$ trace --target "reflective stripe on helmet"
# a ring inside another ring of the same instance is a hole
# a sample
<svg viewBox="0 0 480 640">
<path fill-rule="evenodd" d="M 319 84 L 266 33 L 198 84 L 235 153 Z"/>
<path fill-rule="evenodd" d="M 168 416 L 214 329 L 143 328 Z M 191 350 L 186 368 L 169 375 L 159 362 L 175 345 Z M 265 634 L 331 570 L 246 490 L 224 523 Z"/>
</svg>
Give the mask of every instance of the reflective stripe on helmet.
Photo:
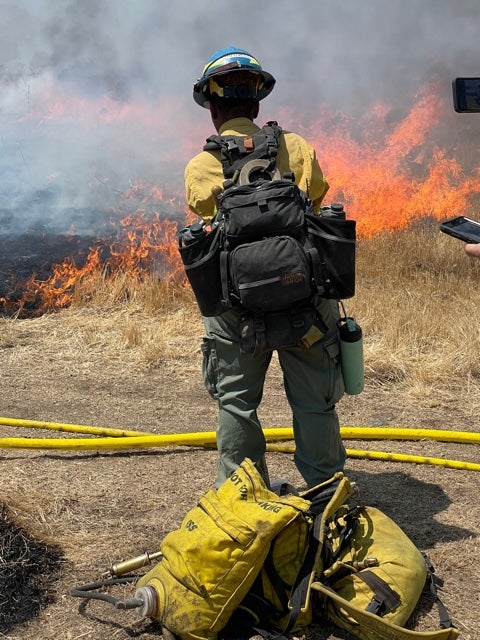
<svg viewBox="0 0 480 640">
<path fill-rule="evenodd" d="M 238 53 L 237 52 L 224 55 L 219 58 L 207 63 L 202 72 L 202 76 L 208 76 L 220 71 L 222 67 L 225 67 L 233 63 L 232 68 L 236 67 L 239 68 L 247 68 L 253 71 L 262 71 L 262 68 L 259 62 L 249 54 Z"/>
</svg>

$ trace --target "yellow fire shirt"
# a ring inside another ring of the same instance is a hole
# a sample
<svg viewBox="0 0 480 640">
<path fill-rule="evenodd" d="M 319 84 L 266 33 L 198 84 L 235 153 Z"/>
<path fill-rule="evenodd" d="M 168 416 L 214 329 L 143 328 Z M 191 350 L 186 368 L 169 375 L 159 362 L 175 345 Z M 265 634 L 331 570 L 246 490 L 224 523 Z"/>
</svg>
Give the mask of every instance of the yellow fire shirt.
<svg viewBox="0 0 480 640">
<path fill-rule="evenodd" d="M 281 175 L 287 172 L 293 172 L 297 186 L 308 194 L 317 212 L 329 186 L 323 175 L 313 148 L 304 138 L 297 134 L 284 131 L 280 138 L 277 159 L 277 167 Z M 187 165 L 185 171 L 185 185 L 188 204 L 191 211 L 207 221 L 215 215 L 215 204 L 212 192 L 213 187 L 221 187 L 225 179 L 223 175 L 222 166 L 220 160 L 220 151 L 202 151 L 193 158 Z M 219 135 L 251 136 L 259 132 L 260 128 L 248 118 L 241 117 L 229 120 L 220 128 Z"/>
</svg>

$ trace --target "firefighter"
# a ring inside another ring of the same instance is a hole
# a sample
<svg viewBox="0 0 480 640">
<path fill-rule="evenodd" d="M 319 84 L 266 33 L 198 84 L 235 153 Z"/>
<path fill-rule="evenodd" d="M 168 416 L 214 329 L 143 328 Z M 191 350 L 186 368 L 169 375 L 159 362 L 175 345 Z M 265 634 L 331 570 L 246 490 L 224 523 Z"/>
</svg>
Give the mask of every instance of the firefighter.
<svg viewBox="0 0 480 640">
<path fill-rule="evenodd" d="M 283 372 L 285 393 L 293 414 L 293 429 L 296 448 L 294 461 L 307 486 L 311 487 L 330 478 L 334 473 L 343 469 L 346 455 L 340 436 L 339 421 L 335 406 L 345 392 L 339 359 L 339 345 L 336 325 L 339 315 L 337 302 L 316 296 L 313 302 L 327 329 L 325 336 L 307 348 L 303 345 L 278 349 L 278 358 Z M 217 487 L 229 476 L 247 456 L 263 470 L 266 442 L 257 413 L 263 394 L 265 378 L 272 356 L 272 351 L 245 355 L 239 347 L 239 324 L 241 309 L 233 308 L 218 316 L 203 318 L 206 333 L 202 343 L 204 383 L 210 395 L 218 401 L 217 446 L 218 450 Z M 255 57 L 243 49 L 228 47 L 217 51 L 207 60 L 200 79 L 194 84 L 193 96 L 196 103 L 209 111 L 215 129 L 221 135 L 250 136 L 261 130 L 254 122 L 259 113 L 259 102 L 268 96 L 274 87 L 276 79 L 263 69 Z M 291 132 L 281 132 L 276 165 L 281 174 L 293 172 L 297 185 L 308 194 L 318 211 L 329 185 L 324 177 L 313 148 L 303 137 Z M 219 151 L 203 151 L 190 160 L 185 169 L 185 185 L 189 209 L 206 221 L 210 221 L 215 215 L 215 190 L 224 180 Z"/>
</svg>

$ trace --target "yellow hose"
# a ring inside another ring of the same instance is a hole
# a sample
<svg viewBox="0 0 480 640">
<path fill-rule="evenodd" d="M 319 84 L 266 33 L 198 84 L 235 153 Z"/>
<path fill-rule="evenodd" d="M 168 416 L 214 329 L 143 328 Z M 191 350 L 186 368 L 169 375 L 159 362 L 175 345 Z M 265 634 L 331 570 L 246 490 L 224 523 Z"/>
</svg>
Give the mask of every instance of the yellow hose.
<svg viewBox="0 0 480 640">
<path fill-rule="evenodd" d="M 14 437 L 0 438 L 0 448 L 41 449 L 89 450 L 110 449 L 121 449 L 178 446 L 194 446 L 215 445 L 215 432 L 200 433 L 173 434 L 161 435 L 150 435 L 119 437 L 79 438 L 28 438 Z"/>
<path fill-rule="evenodd" d="M 394 427 L 341 427 L 341 434 L 343 439 L 382 440 L 407 440 L 416 441 L 425 439 L 446 442 L 480 444 L 480 433 L 444 430 Z"/>
<path fill-rule="evenodd" d="M 179 434 L 155 436 L 75 439 L 48 439 L 6 438 L 0 439 L 0 448 L 67 450 L 127 449 L 166 446 L 215 446 L 214 438 L 207 437 L 215 434 Z M 347 456 L 351 458 L 363 458 L 375 460 L 383 460 L 395 462 L 406 462 L 418 464 L 428 464 L 457 469 L 480 471 L 480 464 L 467 462 L 384 452 L 347 449 Z M 287 453 L 293 453 L 296 448 L 292 445 L 270 444 L 267 445 L 267 451 Z"/>
<path fill-rule="evenodd" d="M 7 418 L 0 418 L 0 425 L 53 430 L 99 436 L 95 438 L 24 438 L 12 437 L 0 438 L 0 448 L 71 450 L 127 449 L 140 448 L 179 446 L 214 447 L 216 443 L 215 431 L 178 434 L 155 434 L 138 431 L 129 431 L 120 429 Z M 394 427 L 341 427 L 342 439 L 382 440 L 432 440 L 450 442 L 476 444 L 480 444 L 480 433 L 427 429 L 417 429 Z M 480 464 L 467 462 L 384 452 L 347 449 L 347 457 L 438 465 L 449 468 L 480 471 Z M 293 440 L 293 429 L 286 427 L 264 429 L 267 445 L 267 450 L 290 453 L 295 450 L 294 445 L 274 445 L 272 441 Z"/>
<path fill-rule="evenodd" d="M 480 433 L 458 431 L 396 427 L 357 427 L 343 426 L 340 431 L 343 439 L 380 440 L 429 440 L 460 443 L 480 444 Z M 199 446 L 197 435 L 198 436 L 207 438 L 206 444 L 215 444 L 215 432 L 207 432 L 193 433 L 170 436 L 160 435 L 149 432 L 71 424 L 7 418 L 0 418 L 0 425 L 53 430 L 65 432 L 79 433 L 109 437 L 133 437 L 152 436 L 160 438 L 180 437 L 184 439 L 181 444 L 189 447 L 188 439 L 193 438 L 192 446 Z M 293 440 L 293 429 L 289 427 L 276 427 L 264 429 L 266 441 Z M 165 446 L 171 446 L 169 441 Z"/>
<path fill-rule="evenodd" d="M 64 432 L 81 433 L 103 436 L 120 437 L 134 436 L 155 435 L 140 431 L 131 431 L 120 429 L 71 424 L 65 423 L 59 423 L 20 419 L 6 418 L 0 417 L 0 425 L 27 428 L 52 430 Z"/>
<path fill-rule="evenodd" d="M 451 460 L 405 454 L 364 450 L 356 450 L 346 448 L 347 458 L 365 459 L 420 464 L 427 464 L 462 470 L 480 471 L 480 463 L 475 463 L 455 460 Z M 292 453 L 295 451 L 295 447 L 291 445 L 267 444 L 267 451 L 273 452 Z"/>
<path fill-rule="evenodd" d="M 356 450 L 346 449 L 348 458 L 360 458 L 374 460 L 379 460 L 395 462 L 402 462 L 418 464 L 426 464 L 439 466 L 447 468 L 475 471 L 480 471 L 480 464 L 471 462 L 443 459 L 405 454 L 362 450 Z"/>
</svg>

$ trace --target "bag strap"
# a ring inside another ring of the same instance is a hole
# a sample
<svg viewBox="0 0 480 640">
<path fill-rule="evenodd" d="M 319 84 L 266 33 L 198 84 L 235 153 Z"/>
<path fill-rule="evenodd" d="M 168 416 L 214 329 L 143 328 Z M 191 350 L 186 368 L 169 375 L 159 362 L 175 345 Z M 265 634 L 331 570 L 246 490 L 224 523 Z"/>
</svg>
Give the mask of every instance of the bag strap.
<svg viewBox="0 0 480 640">
<path fill-rule="evenodd" d="M 326 521 L 331 518 L 346 501 L 355 494 L 355 488 L 342 473 L 337 473 L 329 483 L 319 491 L 312 490 L 305 492 L 305 498 L 310 493 L 312 499 L 311 503 L 313 519 L 312 534 L 307 553 L 296 579 L 290 596 L 289 607 L 291 611 L 287 625 L 282 633 L 286 633 L 293 628 L 300 613 L 308 609 L 312 585 L 319 565 L 321 561 L 321 555 L 325 538 Z"/>
<path fill-rule="evenodd" d="M 264 568 L 272 587 L 279 599 L 284 610 L 287 610 L 289 599 L 287 593 L 290 586 L 282 578 L 277 571 L 273 561 L 273 555 L 275 544 L 275 539 L 271 546 L 264 565 Z"/>
<path fill-rule="evenodd" d="M 440 622 L 440 627 L 445 629 L 452 628 L 453 626 L 448 610 L 440 599 L 438 593 L 437 586 L 443 587 L 443 580 L 435 575 L 435 569 L 432 564 L 426 553 L 422 552 L 427 568 L 427 582 L 430 592 L 434 596 L 434 601 L 437 606 Z"/>
<path fill-rule="evenodd" d="M 316 247 L 312 247 L 306 249 L 307 256 L 310 262 L 311 267 L 311 271 L 313 275 L 313 279 L 315 288 L 318 295 L 322 296 L 325 292 L 325 284 L 328 284 L 323 275 L 323 270 L 322 263 L 319 252 Z"/>
<path fill-rule="evenodd" d="M 311 589 L 314 578 L 315 572 L 319 562 L 319 556 L 322 551 L 325 540 L 322 531 L 322 524 L 324 512 L 329 505 L 329 512 L 332 507 L 326 502 L 323 507 L 322 511 L 317 511 L 314 521 L 312 539 L 309 545 L 308 551 L 299 573 L 295 584 L 293 588 L 289 603 L 291 610 L 290 618 L 284 633 L 290 631 L 294 626 L 300 612 L 305 609 L 308 604 Z M 335 553 L 335 557 L 345 547 L 354 533 L 358 520 L 356 517 L 359 508 L 355 507 L 349 511 L 346 518 L 347 524 L 341 535 L 339 546 Z M 315 507 L 319 509 L 322 503 L 319 499 Z M 337 498 L 337 509 L 340 505 Z M 334 490 L 339 487 L 334 485 Z M 334 494 L 330 501 L 331 502 L 335 496 Z M 351 518 L 347 517 L 351 514 Z"/>
<path fill-rule="evenodd" d="M 374 594 L 371 601 L 365 610 L 375 614 L 381 617 L 397 608 L 401 603 L 401 599 L 398 593 L 393 590 L 384 580 L 369 570 L 363 570 L 355 575 L 367 584 Z"/>
<path fill-rule="evenodd" d="M 222 294 L 222 298 L 221 303 L 224 309 L 227 309 L 231 307 L 231 302 L 229 288 L 228 272 L 229 252 L 226 250 L 222 250 L 219 255 L 220 267 L 220 274 Z"/>
<path fill-rule="evenodd" d="M 435 631 L 425 632 L 408 630 L 384 619 L 368 611 L 359 608 L 355 606 L 335 592 L 332 588 L 320 582 L 316 581 L 311 584 L 312 589 L 320 593 L 328 603 L 329 600 L 336 607 L 346 612 L 351 619 L 362 629 L 368 629 L 369 637 L 372 640 L 455 640 L 460 632 L 453 626 Z M 335 623 L 335 617 L 332 618 Z"/>
<path fill-rule="evenodd" d="M 260 312 L 256 312 L 253 316 L 254 329 L 255 337 L 255 352 L 260 350 L 260 352 L 266 348 L 266 328 L 265 315 Z"/>
<path fill-rule="evenodd" d="M 206 143 L 203 148 L 204 151 L 220 151 L 220 158 L 222 165 L 224 177 L 227 179 L 234 179 L 236 174 L 247 161 L 258 159 L 269 159 L 271 162 L 270 170 L 274 168 L 276 163 L 276 157 L 278 152 L 279 140 L 282 130 L 275 121 L 269 121 L 260 131 L 252 136 L 229 136 L 213 135 L 206 139 Z"/>
<path fill-rule="evenodd" d="M 361 504 L 349 509 L 343 516 L 344 526 L 340 527 L 338 521 L 336 522 L 337 530 L 339 534 L 336 548 L 334 552 L 326 538 L 325 542 L 325 555 L 327 556 L 326 561 L 327 566 L 332 566 L 349 543 L 355 532 L 358 525 L 358 515 L 362 508 Z"/>
<path fill-rule="evenodd" d="M 300 613 L 307 608 L 309 601 L 311 586 L 316 565 L 320 542 L 315 536 L 312 536 L 305 558 L 292 589 L 288 605 L 291 610 L 287 624 L 283 631 L 284 635 L 293 629 Z M 319 514 L 314 520 L 320 520 L 321 516 Z"/>
</svg>

